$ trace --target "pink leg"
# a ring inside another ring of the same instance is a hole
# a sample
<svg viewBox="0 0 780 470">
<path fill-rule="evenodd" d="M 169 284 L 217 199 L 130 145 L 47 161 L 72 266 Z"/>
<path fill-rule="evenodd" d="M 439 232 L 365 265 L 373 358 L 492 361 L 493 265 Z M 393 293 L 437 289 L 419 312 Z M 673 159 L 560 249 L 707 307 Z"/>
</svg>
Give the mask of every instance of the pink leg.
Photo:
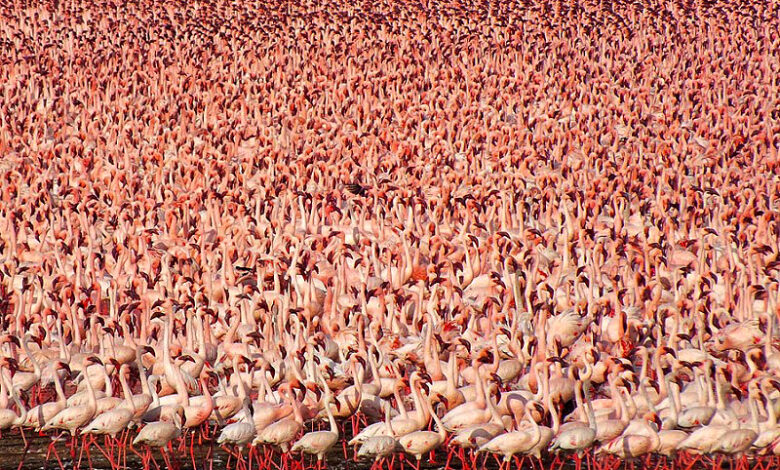
<svg viewBox="0 0 780 470">
<path fill-rule="evenodd" d="M 86 438 L 86 441 L 88 446 L 94 444 L 95 446 L 99 451 L 109 462 L 113 470 L 114 465 L 112 460 L 107 452 L 103 450 L 99 444 L 95 441 L 94 437 L 90 434 L 88 438 Z"/>
<path fill-rule="evenodd" d="M 161 453 L 164 460 L 168 469 L 173 469 L 169 458 L 165 449 L 163 448 L 161 448 Z"/>
<path fill-rule="evenodd" d="M 60 468 L 60 470 L 64 470 L 64 466 L 60 458 L 56 449 L 56 441 L 53 441 L 50 445 L 50 451 L 52 451 L 57 461 Z M 48 460 L 48 453 L 47 451 L 47 456 L 46 460 Z"/>
<path fill-rule="evenodd" d="M 25 448 L 25 453 L 28 448 L 29 450 L 29 444 L 26 438 L 23 428 L 20 427 L 19 430 L 20 430 L 20 434 L 23 440 Z"/>
</svg>

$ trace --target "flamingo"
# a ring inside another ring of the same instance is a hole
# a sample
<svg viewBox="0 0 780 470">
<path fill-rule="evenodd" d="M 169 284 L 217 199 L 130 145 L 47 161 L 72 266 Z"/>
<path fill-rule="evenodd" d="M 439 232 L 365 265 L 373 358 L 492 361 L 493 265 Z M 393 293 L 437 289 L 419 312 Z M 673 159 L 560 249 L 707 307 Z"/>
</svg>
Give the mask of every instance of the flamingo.
<svg viewBox="0 0 780 470">
<path fill-rule="evenodd" d="M 333 402 L 333 398 L 330 393 L 326 393 L 324 403 L 324 408 L 327 414 L 330 427 L 329 431 L 316 431 L 305 434 L 297 441 L 292 445 L 291 452 L 301 452 L 316 455 L 317 459 L 317 468 L 321 468 L 323 459 L 328 450 L 335 445 L 339 438 L 339 431 L 334 417 L 329 405 Z"/>
<path fill-rule="evenodd" d="M 171 441 L 180 437 L 182 433 L 182 423 L 184 412 L 183 407 L 178 406 L 175 413 L 172 416 L 172 420 L 158 421 L 146 424 L 139 432 L 132 442 L 133 446 L 142 445 L 147 447 L 145 460 L 151 459 L 151 447 L 160 447 L 165 463 L 170 467 L 170 461 L 168 456 L 162 448 L 168 445 Z"/>
<path fill-rule="evenodd" d="M 57 414 L 67 406 L 67 403 L 62 384 L 62 380 L 58 375 L 54 375 L 54 383 L 57 397 L 57 401 L 51 401 L 37 405 L 29 410 L 25 419 L 22 423 L 22 427 L 36 429 L 40 429 Z M 70 374 L 68 363 L 60 362 L 59 365 L 61 369 Z"/>
<path fill-rule="evenodd" d="M 541 438 L 541 433 L 539 427 L 531 413 L 530 407 L 526 405 L 525 415 L 531 425 L 531 430 L 518 430 L 501 434 L 491 440 L 479 448 L 479 452 L 489 452 L 503 455 L 502 467 L 508 464 L 516 454 L 524 454 L 530 452 L 539 442 Z M 533 406 L 537 406 L 538 402 L 532 401 L 527 404 Z"/>
<path fill-rule="evenodd" d="M 97 401 L 91 383 L 87 381 L 88 396 L 89 398 L 87 404 L 68 407 L 63 409 L 46 422 L 41 428 L 41 432 L 45 432 L 51 429 L 63 429 L 69 431 L 74 440 L 76 435 L 76 431 L 88 423 L 92 419 L 96 412 L 97 406 Z M 92 364 L 98 364 L 102 366 L 102 361 L 96 356 L 88 356 L 83 359 L 83 365 L 85 369 Z"/>
<path fill-rule="evenodd" d="M 780 413 L 777 280 L 780 272 L 777 104 L 777 19 L 772 1 L 735 9 L 723 2 L 662 2 L 606 2 L 498 3 L 477 10 L 467 3 L 372 1 L 371 15 L 358 15 L 356 6 L 287 2 L 271 15 L 258 2 L 221 2 L 217 9 L 191 2 L 174 7 L 144 0 L 113 7 L 105 2 L 8 2 L 3 6 L 0 135 L 0 422 L 59 435 L 83 433 L 87 453 L 96 432 L 110 432 L 124 447 L 129 428 L 168 420 L 191 438 L 214 427 L 226 447 L 275 429 L 278 446 L 288 449 L 313 418 L 354 418 L 354 443 L 377 444 L 376 456 L 389 456 L 396 438 L 424 430 L 436 409 L 453 446 L 474 450 L 506 432 L 505 440 L 540 437 L 525 454 L 539 458 L 548 449 L 620 456 L 630 461 L 647 455 L 714 454 L 718 462 L 750 456 L 763 468 L 779 452 L 776 413 Z M 136 359 L 141 391 L 125 368 Z M 334 398 L 322 406 L 322 376 Z"/>
<path fill-rule="evenodd" d="M 6 367 L 12 367 L 7 358 L 0 362 L 0 375 L 1 383 L 3 387 L 3 391 L 8 390 L 12 399 L 16 405 L 19 413 L 7 408 L 0 409 L 0 431 L 5 431 L 14 427 L 19 427 L 20 431 L 25 443 L 25 449 L 29 446 L 23 432 L 22 426 L 26 419 L 28 411 L 18 396 L 17 391 L 13 386 L 12 382 L 8 380 L 4 372 Z"/>
<path fill-rule="evenodd" d="M 135 405 L 127 383 L 125 377 L 129 370 L 128 364 L 122 364 L 119 369 L 120 380 L 122 384 L 124 399 L 121 405 L 99 414 L 82 429 L 82 434 L 106 435 L 115 440 L 117 435 L 125 430 L 135 415 Z M 108 459 L 114 467 L 113 454 L 114 445 L 111 446 L 112 451 Z M 121 442 L 120 453 L 125 443 Z"/>
<path fill-rule="evenodd" d="M 283 418 L 271 424 L 258 433 L 256 438 L 253 441 L 252 445 L 263 444 L 272 445 L 280 447 L 283 452 L 287 452 L 291 442 L 303 427 L 303 418 L 297 398 L 293 397 L 292 392 L 287 392 L 286 398 L 292 407 L 293 411 L 293 416 Z"/>
<path fill-rule="evenodd" d="M 414 456 L 417 463 L 417 470 L 419 470 L 422 455 L 436 449 L 444 443 L 447 437 L 443 422 L 433 411 L 431 403 L 427 400 L 423 400 L 424 406 L 426 406 L 438 429 L 438 432 L 424 431 L 417 431 L 401 436 L 398 440 L 399 445 L 405 452 Z"/>
<path fill-rule="evenodd" d="M 383 434 L 376 433 L 373 435 L 367 436 L 356 442 L 361 444 L 357 454 L 358 458 L 374 458 L 374 465 L 393 454 L 395 451 L 398 443 L 394 436 L 391 422 L 390 407 L 387 405 L 385 413 L 385 422 L 377 423 L 383 427 Z"/>
<path fill-rule="evenodd" d="M 248 399 L 246 399 L 244 409 L 243 419 L 227 425 L 222 430 L 216 442 L 222 446 L 229 444 L 236 446 L 238 450 L 237 461 L 242 462 L 243 447 L 254 439 L 256 435 L 255 427 L 249 420 L 251 414 L 248 408 Z M 193 464 L 195 467 L 194 457 L 193 455 Z"/>
<path fill-rule="evenodd" d="M 557 449 L 576 451 L 579 456 L 595 442 L 597 434 L 597 424 L 593 410 L 591 405 L 587 388 L 582 381 L 579 381 L 576 388 L 575 394 L 579 405 L 583 403 L 582 395 L 585 395 L 584 401 L 587 413 L 589 427 L 578 426 L 562 431 L 555 437 L 550 448 L 551 452 Z M 579 470 L 581 463 L 579 457 L 576 461 Z"/>
</svg>

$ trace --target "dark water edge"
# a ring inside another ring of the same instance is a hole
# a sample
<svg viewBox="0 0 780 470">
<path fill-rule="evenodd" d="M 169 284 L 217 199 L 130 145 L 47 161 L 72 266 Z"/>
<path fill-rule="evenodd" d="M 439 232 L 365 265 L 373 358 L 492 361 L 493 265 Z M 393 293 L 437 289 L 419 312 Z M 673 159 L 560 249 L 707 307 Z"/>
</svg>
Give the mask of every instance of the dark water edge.
<svg viewBox="0 0 780 470">
<path fill-rule="evenodd" d="M 60 465 L 53 452 L 46 458 L 53 437 L 29 433 L 25 434 L 28 444 L 27 451 L 19 432 L 4 433 L 0 439 L 0 469 L 38 470 L 45 469 L 60 470 Z M 180 451 L 178 442 L 174 443 L 171 462 L 173 468 L 177 470 L 223 470 L 236 468 L 236 460 L 211 440 L 204 440 L 199 446 L 197 436 L 193 448 L 194 460 L 188 446 Z M 90 445 L 89 459 L 85 451 L 81 456 L 81 465 L 77 465 L 81 450 L 80 437 L 77 445 L 75 459 L 71 459 L 68 435 L 58 440 L 54 447 L 62 463 L 62 467 L 68 470 L 79 468 L 87 470 L 112 470 L 111 463 L 94 444 Z M 259 467 L 257 454 L 253 459 L 251 467 L 246 466 L 248 449 L 244 448 L 244 464 L 240 470 L 258 469 L 263 470 L 302 470 L 316 468 L 316 458 L 309 456 L 304 457 L 301 467 L 301 455 L 288 455 L 286 465 L 279 452 L 274 453 L 269 464 Z M 327 464 L 322 467 L 332 470 L 370 470 L 374 461 L 353 461 L 354 449 L 347 447 L 348 458 L 344 459 L 344 448 L 338 444 L 327 457 Z M 128 440 L 127 452 L 123 453 L 118 462 L 119 466 L 133 469 L 156 468 L 153 462 L 149 467 L 145 466 L 141 458 L 130 449 L 129 442 L 134 436 L 134 432 Z M 420 468 L 426 470 L 445 469 L 446 453 L 437 451 L 434 462 L 429 457 L 422 460 Z M 415 462 L 412 457 L 401 458 L 398 453 L 394 460 L 393 470 L 413 470 Z M 152 455 L 161 470 L 168 468 L 162 455 L 158 449 L 154 449 Z M 484 464 L 481 457 L 476 468 L 498 469 L 496 461 L 491 457 Z M 450 468 L 456 470 L 464 468 L 455 456 L 450 463 Z M 95 441 L 106 451 L 103 436 L 96 436 Z M 144 448 L 134 448 L 137 452 L 143 454 Z M 388 469 L 387 462 L 381 468 Z M 531 468 L 530 464 L 522 467 Z M 568 462 L 564 469 L 569 468 Z M 513 462 L 512 468 L 517 468 Z"/>
<path fill-rule="evenodd" d="M 20 434 L 16 432 L 4 433 L 0 439 L 0 469 L 36 470 L 49 469 L 55 470 L 60 469 L 60 465 L 53 453 L 46 459 L 52 437 L 26 433 L 28 445 L 27 452 Z M 612 458 L 595 458 L 591 466 L 583 461 L 581 470 L 663 470 L 673 468 L 677 470 L 698 470 L 709 469 L 732 470 L 771 470 L 778 468 L 777 461 L 746 459 L 741 461 L 729 459 L 718 461 L 718 457 L 706 457 L 692 465 L 678 463 L 674 466 L 669 463 L 654 459 L 649 462 L 622 462 Z M 193 448 L 194 460 L 188 447 L 180 451 L 178 441 L 170 454 L 172 470 L 217 470 L 236 469 L 236 460 L 212 440 L 204 440 L 199 446 L 197 436 Z M 63 436 L 54 446 L 62 462 L 62 468 L 69 470 L 77 468 L 88 470 L 112 470 L 111 463 L 93 443 L 90 447 L 89 458 L 84 451 L 79 466 L 78 462 L 81 445 L 77 446 L 75 459 L 71 459 L 68 444 L 70 436 Z M 267 465 L 259 466 L 257 454 L 253 459 L 251 467 L 247 466 L 247 448 L 244 448 L 243 464 L 237 470 L 306 470 L 316 468 L 316 459 L 309 456 L 304 457 L 302 466 L 300 455 L 288 455 L 283 463 L 281 453 L 276 452 Z M 324 467 L 331 470 L 368 470 L 372 468 L 373 461 L 355 461 L 351 458 L 354 454 L 353 449 L 347 448 L 348 458 L 344 458 L 343 448 L 339 445 L 332 450 Z M 120 468 L 137 469 L 157 469 L 154 463 L 145 466 L 142 459 L 131 450 L 128 442 L 127 450 L 118 461 Z M 480 456 L 475 466 L 463 466 L 456 456 L 451 460 L 449 468 L 454 470 L 499 469 L 498 461 L 491 456 L 486 459 Z M 446 452 L 436 452 L 434 461 L 425 457 L 421 463 L 421 470 L 441 470 L 445 469 Z M 560 462 L 543 462 L 543 470 L 576 470 L 574 456 L 567 456 Z M 407 456 L 404 463 L 400 455 L 396 455 L 392 470 L 413 470 L 416 463 Z M 527 460 L 520 465 L 518 461 L 512 461 L 504 470 L 516 469 L 541 470 L 538 463 Z M 159 450 L 155 449 L 151 454 L 160 470 L 169 469 Z M 96 438 L 96 442 L 104 448 L 103 436 Z M 143 454 L 144 450 L 137 447 L 136 452 Z M 389 469 L 386 462 L 381 470 Z"/>
<path fill-rule="evenodd" d="M 26 452 L 24 442 L 18 432 L 3 434 L 0 440 L 0 469 L 38 470 L 45 469 L 60 470 L 60 464 L 52 451 L 47 459 L 49 447 L 53 440 L 51 436 L 42 436 L 28 432 L 25 434 L 28 444 Z M 178 470 L 221 470 L 236 468 L 236 460 L 212 440 L 204 440 L 199 446 L 197 436 L 193 448 L 194 459 L 190 453 L 188 437 L 187 446 L 183 449 L 179 449 L 179 440 L 174 443 L 172 452 L 167 452 L 171 459 L 172 467 Z M 54 446 L 64 468 L 68 470 L 75 468 L 101 470 L 112 470 L 111 463 L 94 443 L 89 446 L 89 455 L 81 450 L 81 438 L 78 438 L 74 459 L 71 459 L 70 436 L 66 435 L 59 439 Z M 333 449 L 327 459 L 326 468 L 334 470 L 367 470 L 371 468 L 373 461 L 352 461 L 353 449 L 347 448 L 349 458 L 345 459 L 342 446 Z M 134 436 L 134 432 L 128 440 L 127 452 L 123 451 L 121 457 L 114 456 L 116 465 L 130 469 L 156 468 L 155 464 L 150 462 L 150 466 L 145 466 L 141 457 L 131 450 L 129 443 Z M 301 470 L 301 455 L 288 455 L 286 466 L 279 451 L 271 456 L 271 462 L 261 468 L 265 470 L 286 470 Z M 165 470 L 167 466 L 164 458 L 159 449 L 152 449 L 152 456 L 161 470 Z M 438 452 L 437 459 L 442 461 L 438 465 L 422 462 L 421 468 L 429 470 L 444 467 L 443 454 Z M 306 468 L 316 467 L 316 458 L 306 455 L 303 460 Z M 103 451 L 110 454 L 104 443 L 103 436 L 95 436 L 95 441 Z M 246 465 L 248 448 L 244 448 L 243 453 L 244 464 L 241 470 L 248 470 Z M 258 456 L 254 456 L 251 468 L 259 469 Z M 137 447 L 135 451 L 143 455 L 145 448 Z M 395 468 L 401 469 L 397 456 Z M 78 467 L 79 456 L 82 461 Z M 458 464 L 453 468 L 461 468 Z M 412 469 L 407 463 L 406 468 Z"/>
</svg>

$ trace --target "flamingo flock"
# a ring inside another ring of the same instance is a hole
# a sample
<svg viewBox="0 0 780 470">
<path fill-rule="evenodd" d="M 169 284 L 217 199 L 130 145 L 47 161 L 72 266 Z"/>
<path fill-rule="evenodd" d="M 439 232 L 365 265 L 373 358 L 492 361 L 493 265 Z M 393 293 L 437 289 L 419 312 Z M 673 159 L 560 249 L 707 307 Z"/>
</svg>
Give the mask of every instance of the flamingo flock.
<svg viewBox="0 0 780 470">
<path fill-rule="evenodd" d="M 373 469 L 439 466 L 468 469 L 486 466 L 612 470 L 622 466 L 685 470 L 729 464 L 732 470 L 768 470 L 780 463 L 780 304 L 780 4 L 772 1 L 435 1 L 153 1 L 7 0 L 0 9 L 0 433 L 49 441 L 45 459 L 71 469 L 100 456 L 115 470 L 138 462 L 145 468 L 203 467 L 199 450 L 219 446 L 236 469 L 300 470 L 356 460 Z"/>
</svg>

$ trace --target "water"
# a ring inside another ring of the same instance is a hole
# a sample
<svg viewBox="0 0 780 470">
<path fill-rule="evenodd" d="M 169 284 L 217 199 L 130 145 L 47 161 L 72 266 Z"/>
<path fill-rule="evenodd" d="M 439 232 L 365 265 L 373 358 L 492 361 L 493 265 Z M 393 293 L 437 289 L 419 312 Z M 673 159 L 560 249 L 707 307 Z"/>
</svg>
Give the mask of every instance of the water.
<svg viewBox="0 0 780 470">
<path fill-rule="evenodd" d="M 4 434 L 0 440 L 0 469 L 38 470 L 43 469 L 57 469 L 61 467 L 53 453 L 47 458 L 47 451 L 52 440 L 51 436 L 26 433 L 29 449 L 25 452 L 24 443 L 19 434 L 15 432 L 11 434 Z M 177 442 L 174 447 L 172 466 L 178 469 L 219 470 L 228 468 L 235 468 L 235 459 L 212 441 L 204 441 L 200 446 L 196 437 L 194 449 L 194 465 L 188 447 L 179 452 Z M 334 470 L 368 470 L 373 462 L 355 462 L 350 459 L 344 459 L 342 447 L 335 448 L 328 457 L 328 468 Z M 111 462 L 92 443 L 89 458 L 85 451 L 81 457 L 81 469 L 112 470 Z M 81 446 L 77 446 L 75 459 L 71 460 L 69 446 L 69 436 L 64 436 L 54 445 L 65 469 L 72 469 L 77 467 Z M 144 465 L 142 459 L 131 450 L 128 444 L 128 451 L 122 455 L 119 465 L 132 469 L 143 469 Z M 287 466 L 288 470 L 301 470 L 300 456 L 291 456 Z M 166 469 L 165 462 L 159 450 L 155 449 L 152 454 L 160 469 Z M 272 458 L 276 466 L 282 464 L 281 457 L 278 452 Z M 308 455 L 305 459 L 307 466 L 316 464 L 316 460 Z M 96 441 L 105 452 L 103 436 L 96 437 Z M 443 468 L 443 465 L 422 465 L 425 469 Z M 277 470 L 273 463 L 263 468 Z M 256 457 L 251 468 L 258 468 Z M 134 450 L 143 454 L 143 449 L 139 448 Z M 244 449 L 244 461 L 246 462 L 246 449 Z M 351 456 L 353 450 L 347 449 Z M 154 462 L 150 467 L 155 468 Z"/>
<path fill-rule="evenodd" d="M 61 468 L 53 453 L 47 461 L 46 456 L 52 437 L 26 434 L 29 447 L 25 453 L 23 441 L 18 433 L 4 434 L 0 440 L 0 469 L 36 470 Z M 700 470 L 713 468 L 737 470 L 767 470 L 777 467 L 767 459 L 738 461 L 726 459 L 718 464 L 717 458 L 706 457 L 691 465 L 689 461 L 677 462 L 674 468 L 655 461 L 621 462 L 613 458 L 598 457 L 590 467 L 586 463 L 582 463 L 582 470 L 659 470 L 666 468 L 688 470 Z M 177 443 L 174 447 L 171 463 L 176 470 L 196 469 L 201 470 L 217 470 L 236 469 L 236 460 L 212 441 L 205 441 L 199 446 L 196 438 L 194 449 L 194 464 L 188 448 L 179 452 Z M 354 462 L 351 458 L 353 450 L 348 448 L 349 457 L 345 460 L 342 447 L 338 445 L 328 456 L 327 468 L 331 470 L 370 470 L 373 462 L 369 461 Z M 273 455 L 272 461 L 259 470 L 303 470 L 316 468 L 316 459 L 306 456 L 302 467 L 300 456 L 289 456 L 285 465 L 278 452 Z M 90 456 L 83 452 L 79 469 L 112 470 L 111 463 L 94 444 L 90 448 Z M 532 470 L 572 470 L 576 469 L 573 457 L 565 457 L 563 463 L 543 462 L 543 469 L 535 462 L 525 461 L 521 468 Z M 71 460 L 67 437 L 63 437 L 55 446 L 64 468 L 69 470 L 77 467 L 80 450 L 77 446 L 75 459 Z M 143 460 L 128 447 L 127 453 L 122 455 L 119 465 L 130 469 L 145 469 Z M 444 452 L 436 452 L 435 463 L 424 457 L 420 469 L 431 470 L 443 470 L 446 457 Z M 481 456 L 473 470 L 485 468 L 494 470 L 499 467 L 492 455 L 483 463 Z M 404 464 L 397 454 L 392 470 L 412 470 L 414 462 L 406 459 Z M 167 469 L 164 459 L 157 449 L 152 454 L 160 470 Z M 457 470 L 466 470 L 455 456 L 450 463 L 450 468 Z M 514 460 L 505 470 L 513 470 L 519 467 Z M 255 455 L 251 468 L 258 469 L 258 459 Z M 246 448 L 244 454 L 244 464 L 239 470 L 246 470 Z M 95 439 L 103 447 L 103 436 Z M 150 468 L 157 470 L 155 464 L 150 462 Z M 138 453 L 143 453 L 143 449 L 135 449 Z M 381 468 L 389 469 L 386 464 Z"/>
</svg>

